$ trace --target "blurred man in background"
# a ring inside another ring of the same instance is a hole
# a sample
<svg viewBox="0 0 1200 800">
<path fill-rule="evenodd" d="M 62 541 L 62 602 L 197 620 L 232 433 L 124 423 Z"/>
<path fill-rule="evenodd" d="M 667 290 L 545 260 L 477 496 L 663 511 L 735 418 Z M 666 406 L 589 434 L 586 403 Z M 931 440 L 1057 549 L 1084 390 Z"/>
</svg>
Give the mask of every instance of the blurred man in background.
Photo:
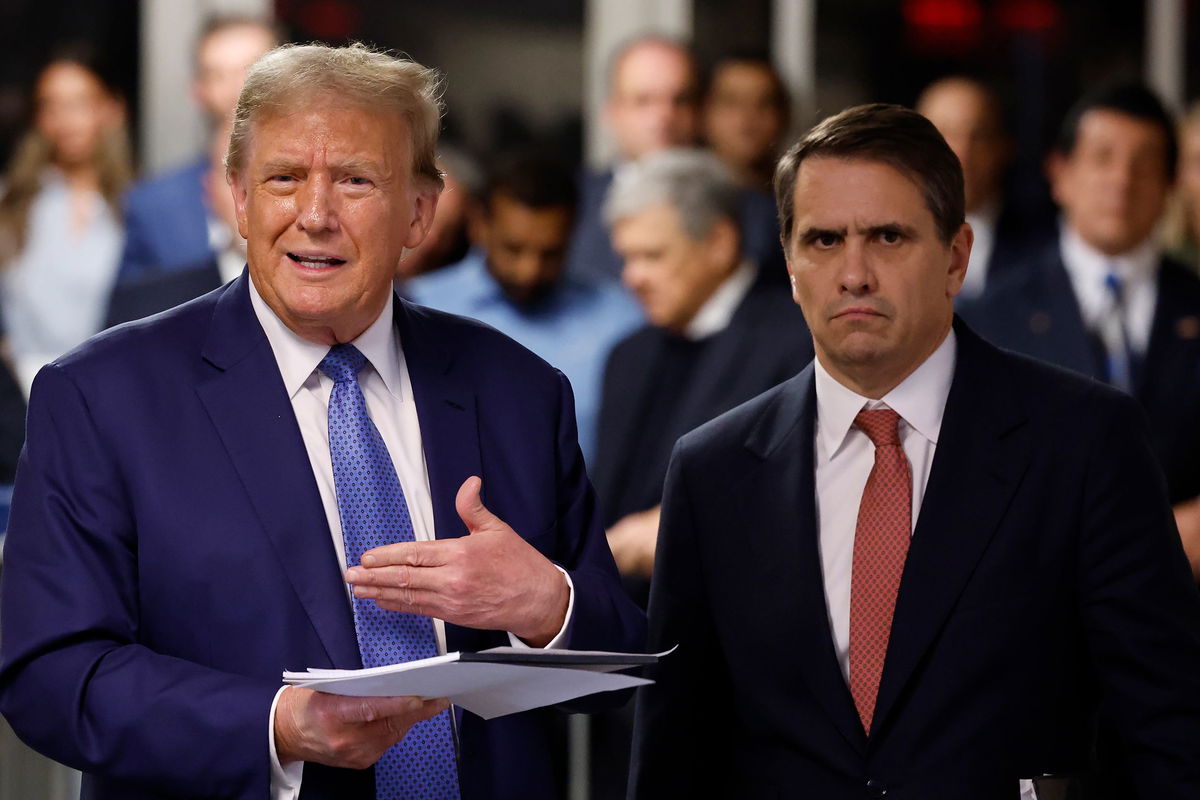
<svg viewBox="0 0 1200 800">
<path fill-rule="evenodd" d="M 1155 450 L 1165 471 L 1176 520 L 1194 571 L 1200 579 L 1200 396 L 1200 279 L 1183 265 L 1165 256 L 1155 235 L 1175 173 L 1177 150 L 1174 123 L 1157 97 L 1139 84 L 1100 88 L 1079 100 L 1066 116 L 1051 161 L 1051 189 L 1062 211 L 1061 235 L 1040 250 L 1025 272 L 991 292 L 980 304 L 964 307 L 964 316 L 993 342 L 1107 382 L 1138 398 L 1149 417 Z"/>
<path fill-rule="evenodd" d="M 615 140 L 618 165 L 670 147 L 687 146 L 695 143 L 698 133 L 698 113 L 699 75 L 696 60 L 690 49 L 675 40 L 659 35 L 646 35 L 631 40 L 618 49 L 611 59 L 605 115 L 605 121 Z M 586 174 L 581 185 L 579 213 L 568 259 L 569 270 L 573 275 L 602 279 L 614 279 L 620 274 L 621 261 L 612 246 L 608 229 L 602 218 L 602 205 L 615 171 L 611 168 Z"/>
<path fill-rule="evenodd" d="M 1003 107 L 999 97 L 991 87 L 977 79 L 965 76 L 950 76 L 938 80 L 926 87 L 916 102 L 916 110 L 933 123 L 962 163 L 965 185 L 966 218 L 976 236 L 960 300 L 981 296 L 987 287 L 996 285 L 1008 272 L 1021 270 L 1024 253 L 1031 241 L 1046 234 L 1050 221 L 1033 219 L 1005 197 L 1005 176 L 1014 159 L 1014 143 L 1005 126 Z"/>
<path fill-rule="evenodd" d="M 702 132 L 706 144 L 723 162 L 743 189 L 740 213 L 744 254 L 759 265 L 759 280 L 786 287 L 786 265 L 779 237 L 776 208 L 771 190 L 771 181 L 779 144 L 790 124 L 790 105 L 787 87 L 769 59 L 763 55 L 747 52 L 735 52 L 717 59 L 708 70 L 702 104 Z"/>
<path fill-rule="evenodd" d="M 709 69 L 702 105 L 702 129 L 705 142 L 727 167 L 740 185 L 769 194 L 779 145 L 790 125 L 790 105 L 787 89 L 775 68 L 767 58 L 754 53 L 734 53 L 717 60 Z"/>
<path fill-rule="evenodd" d="M 606 202 L 606 216 L 613 228 L 613 239 L 624 260 L 623 279 L 644 308 L 648 324 L 616 345 L 605 370 L 599 432 L 599 449 L 593 476 L 603 507 L 611 545 L 623 575 L 635 582 L 637 599 L 645 602 L 645 583 L 651 574 L 658 523 L 658 507 L 670 452 L 678 436 L 798 372 L 813 357 L 804 332 L 804 320 L 784 289 L 755 285 L 756 266 L 741 256 L 740 191 L 723 165 L 713 155 L 697 150 L 670 150 L 628 166 L 619 173 Z"/>
<path fill-rule="evenodd" d="M 517 340 L 566 374 L 574 391 L 581 446 L 589 462 L 595 452 L 595 430 L 604 361 L 615 342 L 639 325 L 643 318 L 639 307 L 622 287 L 611 282 L 593 283 L 562 274 L 577 198 L 574 180 L 565 166 L 545 156 L 522 152 L 500 160 L 489 179 L 470 226 L 477 246 L 463 261 L 411 281 L 407 286 L 410 298 L 419 303 L 484 321 Z"/>
<path fill-rule="evenodd" d="M 212 174 L 223 184 L 223 169 L 213 173 L 210 150 L 194 161 L 135 185 L 128 193 L 125 205 L 126 240 L 117 277 L 118 284 L 166 271 L 189 270 L 212 263 L 236 235 L 211 207 L 205 185 Z M 211 132 L 210 142 L 221 138 L 250 65 L 280 41 L 275 29 L 261 20 L 242 16 L 213 17 L 205 26 L 196 44 L 192 95 L 204 112 Z M 231 279 L 241 271 L 242 264 L 222 270 L 223 282 Z"/>
</svg>

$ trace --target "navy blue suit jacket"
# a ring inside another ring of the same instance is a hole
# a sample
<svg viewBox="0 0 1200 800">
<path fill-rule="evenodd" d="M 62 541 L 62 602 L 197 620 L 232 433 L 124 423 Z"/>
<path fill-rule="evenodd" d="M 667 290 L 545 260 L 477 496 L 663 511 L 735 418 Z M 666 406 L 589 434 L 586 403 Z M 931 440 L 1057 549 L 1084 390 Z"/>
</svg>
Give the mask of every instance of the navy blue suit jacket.
<svg viewBox="0 0 1200 800">
<path fill-rule="evenodd" d="M 160 175 L 136 184 L 127 192 L 124 205 L 125 244 L 116 278 L 117 284 L 167 271 L 191 268 L 215 257 L 209 243 L 208 214 L 204 199 L 203 177 L 209 168 L 208 158 L 202 158 Z"/>
<path fill-rule="evenodd" d="M 85 771 L 85 798 L 210 797 L 260 799 L 268 796 L 268 711 L 285 669 L 358 667 L 359 660 L 350 606 L 307 453 L 267 339 L 253 314 L 246 277 L 164 314 L 107 331 L 41 371 L 32 393 L 28 442 L 19 468 L 0 594 L 0 710 L 24 740 L 55 759 Z M 466 532 L 454 509 L 454 495 L 466 476 L 481 475 L 487 506 L 573 577 L 575 602 L 570 648 L 639 650 L 645 623 L 621 588 L 576 441 L 572 396 L 565 378 L 531 353 L 486 326 L 396 300 L 395 318 L 415 394 L 439 539 Z M 463 798 L 548 798 L 555 795 L 544 711 L 486 721 L 463 713 L 460 728 Z M 305 766 L 304 798 L 372 798 L 372 773 L 330 769 Z M 507 643 L 506 634 L 446 626 L 449 650 L 476 650 Z"/>
<path fill-rule="evenodd" d="M 1098 705 L 1123 735 L 1141 797 L 1182 800 L 1200 797 L 1200 608 L 1138 408 L 1131 399 L 1100 384 L 994 348 L 959 324 L 957 360 L 936 451 L 904 569 L 870 737 L 864 733 L 835 653 L 823 588 L 814 479 L 815 390 L 812 368 L 680 439 L 667 479 L 650 606 L 650 647 L 680 646 L 647 674 L 659 682 L 640 690 L 632 783 L 636 800 L 664 797 L 810 797 L 825 800 L 957 798 L 1017 800 L 1019 778 L 1081 771 L 1088 762 L 1089 718 Z"/>
<path fill-rule="evenodd" d="M 1200 278 L 1182 264 L 1164 257 L 1159 266 L 1157 299 L 1147 353 L 1135 369 L 1135 395 L 1147 413 L 1154 447 L 1165 472 L 1171 501 L 1177 503 L 1200 496 Z M 1062 263 L 1057 238 L 1046 242 L 1026 267 L 993 286 L 979 301 L 963 304 L 959 312 L 981 335 L 998 345 L 1095 378 L 1103 378 L 1103 365 L 1090 339 L 1069 277 Z"/>
</svg>

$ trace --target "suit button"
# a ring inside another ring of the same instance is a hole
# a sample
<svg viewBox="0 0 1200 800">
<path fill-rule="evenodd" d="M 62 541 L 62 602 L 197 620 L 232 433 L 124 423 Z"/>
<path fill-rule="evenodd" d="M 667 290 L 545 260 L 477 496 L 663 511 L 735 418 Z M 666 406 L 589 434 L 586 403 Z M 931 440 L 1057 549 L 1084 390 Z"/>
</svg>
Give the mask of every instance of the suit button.
<svg viewBox="0 0 1200 800">
<path fill-rule="evenodd" d="M 866 782 L 867 795 L 872 798 L 884 798 L 887 794 L 887 787 L 880 781 L 872 779 Z"/>
</svg>

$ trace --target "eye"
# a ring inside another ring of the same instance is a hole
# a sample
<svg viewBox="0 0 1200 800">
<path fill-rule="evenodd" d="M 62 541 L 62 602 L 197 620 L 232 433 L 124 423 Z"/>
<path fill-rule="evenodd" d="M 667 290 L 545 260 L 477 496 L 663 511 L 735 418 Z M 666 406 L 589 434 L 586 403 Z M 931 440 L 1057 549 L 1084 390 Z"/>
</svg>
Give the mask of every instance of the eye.
<svg viewBox="0 0 1200 800">
<path fill-rule="evenodd" d="M 809 237 L 809 242 L 815 247 L 819 249 L 829 249 L 835 246 L 839 243 L 841 237 L 837 234 L 832 232 L 816 232 Z"/>
<path fill-rule="evenodd" d="M 346 179 L 349 184 L 353 186 L 370 186 L 370 180 L 360 176 L 351 176 Z"/>
<path fill-rule="evenodd" d="M 878 237 L 882 243 L 890 245 L 898 244 L 903 240 L 903 236 L 899 231 L 893 230 L 883 230 L 879 232 Z"/>
</svg>

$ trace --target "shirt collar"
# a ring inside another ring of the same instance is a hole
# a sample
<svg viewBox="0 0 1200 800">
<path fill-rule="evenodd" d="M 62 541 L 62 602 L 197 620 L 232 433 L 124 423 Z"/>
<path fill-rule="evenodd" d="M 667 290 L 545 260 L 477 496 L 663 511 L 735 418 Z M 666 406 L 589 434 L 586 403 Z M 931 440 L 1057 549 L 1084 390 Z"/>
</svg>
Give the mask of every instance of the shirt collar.
<svg viewBox="0 0 1200 800">
<path fill-rule="evenodd" d="M 1064 265 L 1074 282 L 1087 282 L 1091 285 L 1103 287 L 1105 278 L 1111 269 L 1128 285 L 1154 280 L 1159 259 L 1159 250 L 1156 237 L 1152 235 L 1131 250 L 1117 256 L 1108 256 L 1088 244 L 1071 225 L 1064 223 L 1060 247 Z"/>
<path fill-rule="evenodd" d="M 754 283 L 756 276 L 756 268 L 752 262 L 744 261 L 725 279 L 702 305 L 685 327 L 683 333 L 686 338 L 693 340 L 699 340 L 719 332 L 728 326 L 738 307 Z"/>
<path fill-rule="evenodd" d="M 320 362 L 330 350 L 329 346 L 308 341 L 287 327 L 262 298 L 251 279 L 249 289 L 252 306 L 274 354 L 289 398 L 293 398 L 299 390 L 314 374 Z M 394 296 L 389 295 L 383 312 L 361 335 L 351 342 L 364 355 L 380 377 L 391 394 L 400 399 L 400 365 L 402 354 L 392 325 Z"/>
<path fill-rule="evenodd" d="M 866 407 L 875 408 L 887 407 L 897 412 L 906 424 L 933 444 L 937 443 L 956 362 L 956 337 L 952 328 L 937 349 L 903 381 L 877 402 L 862 396 L 840 383 L 823 367 L 819 358 L 814 360 L 815 384 L 817 399 L 818 431 L 828 458 L 832 459 L 843 445 L 859 411 Z"/>
</svg>

